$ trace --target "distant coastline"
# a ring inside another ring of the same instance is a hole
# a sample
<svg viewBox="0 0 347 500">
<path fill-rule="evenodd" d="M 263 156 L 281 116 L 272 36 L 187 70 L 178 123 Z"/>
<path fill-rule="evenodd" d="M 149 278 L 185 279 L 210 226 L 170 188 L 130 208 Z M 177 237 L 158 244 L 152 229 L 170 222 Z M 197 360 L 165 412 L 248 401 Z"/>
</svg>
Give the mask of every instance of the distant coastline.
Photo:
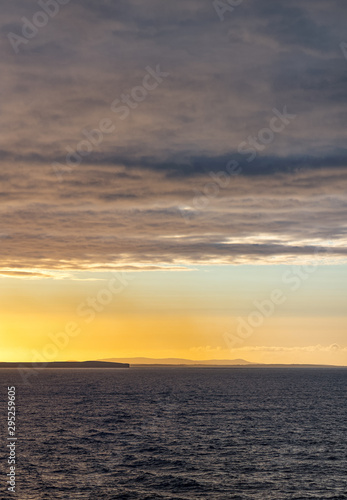
<svg viewBox="0 0 347 500">
<path fill-rule="evenodd" d="M 263 364 L 253 363 L 255 364 L 241 365 L 226 365 L 218 364 L 220 365 L 198 364 L 130 364 L 130 368 L 170 368 L 174 369 L 179 368 L 186 368 L 188 369 L 197 368 L 212 369 L 210 368 L 231 369 L 238 369 L 247 370 L 258 369 L 281 368 L 285 368 L 290 369 L 301 368 L 310 369 L 337 368 L 346 369 L 347 366 L 343 365 L 331 365 L 309 364 Z"/>
<path fill-rule="evenodd" d="M 176 359 L 178 358 L 166 359 L 136 358 L 127 358 L 127 362 L 101 360 L 91 361 L 70 361 L 48 362 L 39 362 L 35 363 L 27 362 L 0 362 L 0 369 L 91 369 L 100 369 L 143 368 L 232 368 L 236 369 L 283 368 L 347 368 L 343 365 L 305 364 L 276 364 L 254 363 L 248 362 L 244 360 L 202 360 Z"/>
<path fill-rule="evenodd" d="M 104 361 L 84 361 L 80 362 L 74 361 L 69 361 L 65 362 L 40 362 L 36 363 L 24 362 L 0 362 L 0 368 L 33 368 L 37 369 L 60 368 L 70 368 L 78 369 L 80 368 L 84 369 L 89 368 L 104 368 L 109 369 L 126 368 L 130 367 L 129 363 L 108 362 Z"/>
<path fill-rule="evenodd" d="M 254 364 L 243 359 L 226 359 L 220 360 L 216 359 L 200 360 L 196 360 L 181 358 L 157 358 L 135 357 L 130 357 L 126 358 L 112 358 L 99 360 L 106 362 L 116 362 L 121 363 L 125 362 L 130 364 L 130 366 L 177 366 L 237 366 L 252 365 Z"/>
<path fill-rule="evenodd" d="M 317 364 L 287 364 L 275 363 L 269 364 L 252 362 L 242 359 L 226 359 L 220 360 L 216 359 L 202 360 L 195 360 L 180 358 L 162 358 L 158 359 L 154 358 L 137 357 L 135 358 L 113 358 L 101 360 L 105 362 L 127 362 L 130 366 L 130 368 L 154 367 L 187 368 L 240 368 L 244 369 L 261 368 L 333 368 L 343 368 L 346 366 Z"/>
</svg>

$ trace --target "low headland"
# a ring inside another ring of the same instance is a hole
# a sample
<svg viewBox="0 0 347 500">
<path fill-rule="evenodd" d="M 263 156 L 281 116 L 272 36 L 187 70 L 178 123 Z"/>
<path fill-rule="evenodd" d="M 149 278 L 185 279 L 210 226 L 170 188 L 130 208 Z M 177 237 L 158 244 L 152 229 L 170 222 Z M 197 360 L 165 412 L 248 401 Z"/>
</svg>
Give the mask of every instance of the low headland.
<svg viewBox="0 0 347 500">
<path fill-rule="evenodd" d="M 60 361 L 58 362 L 39 362 L 35 363 L 25 362 L 0 362 L 0 368 L 33 368 L 37 369 L 58 368 L 78 369 L 93 368 L 104 368 L 109 369 L 126 368 L 130 367 L 129 363 L 112 362 L 98 361 L 84 361 L 80 362 L 76 361 Z"/>
</svg>

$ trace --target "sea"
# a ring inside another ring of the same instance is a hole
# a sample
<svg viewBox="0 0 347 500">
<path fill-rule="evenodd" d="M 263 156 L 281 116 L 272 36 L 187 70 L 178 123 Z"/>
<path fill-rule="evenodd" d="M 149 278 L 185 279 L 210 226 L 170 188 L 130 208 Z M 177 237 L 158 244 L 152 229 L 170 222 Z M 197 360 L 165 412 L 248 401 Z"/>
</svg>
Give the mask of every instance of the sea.
<svg viewBox="0 0 347 500">
<path fill-rule="evenodd" d="M 25 384 L 16 369 L 0 369 L 1 399 L 0 499 L 25 500 L 94 500 L 129 499 L 148 500 L 171 499 L 181 500 L 272 499 L 347 499 L 347 368 L 206 368 L 170 367 L 136 368 L 127 369 L 48 369 L 37 371 Z M 8 476 L 7 393 L 10 386 L 16 386 L 16 438 L 15 493 L 7 491 Z"/>
</svg>

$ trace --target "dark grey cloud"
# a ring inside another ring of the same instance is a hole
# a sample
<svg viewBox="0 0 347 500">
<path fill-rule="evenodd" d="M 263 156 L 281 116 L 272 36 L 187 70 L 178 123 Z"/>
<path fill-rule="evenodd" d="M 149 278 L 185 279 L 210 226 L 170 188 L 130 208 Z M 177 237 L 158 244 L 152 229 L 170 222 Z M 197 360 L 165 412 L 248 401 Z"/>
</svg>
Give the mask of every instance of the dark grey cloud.
<svg viewBox="0 0 347 500">
<path fill-rule="evenodd" d="M 3 267 L 7 268 L 77 268 L 123 266 L 145 263 L 161 270 L 162 263 L 218 262 L 222 263 L 261 262 L 274 258 L 284 261 L 310 255 L 333 239 L 333 254 L 344 259 L 346 244 L 346 148 L 345 144 L 347 63 L 339 46 L 345 36 L 346 3 L 338 0 L 244 1 L 220 22 L 211 1 L 191 0 L 164 2 L 160 0 L 74 0 L 60 7 L 59 13 L 14 53 L 7 36 L 10 31 L 21 35 L 23 15 L 30 21 L 40 8 L 36 2 L 13 0 L 5 7 L 1 23 L 2 79 L 2 112 L 0 118 L 3 142 L 0 153 L 0 200 Z M 170 75 L 129 111 L 125 120 L 110 109 L 113 101 L 141 86 L 147 68 L 158 66 Z M 296 117 L 250 160 L 251 152 L 245 153 L 245 145 L 268 127 L 275 110 L 285 109 Z M 97 129 L 102 119 L 111 120 L 113 128 L 73 169 L 66 165 L 67 151 L 74 152 L 85 136 L 83 131 Z M 237 161 L 241 172 L 222 187 L 216 181 L 231 160 Z M 52 161 L 62 165 L 60 181 L 52 169 Z"/>
</svg>

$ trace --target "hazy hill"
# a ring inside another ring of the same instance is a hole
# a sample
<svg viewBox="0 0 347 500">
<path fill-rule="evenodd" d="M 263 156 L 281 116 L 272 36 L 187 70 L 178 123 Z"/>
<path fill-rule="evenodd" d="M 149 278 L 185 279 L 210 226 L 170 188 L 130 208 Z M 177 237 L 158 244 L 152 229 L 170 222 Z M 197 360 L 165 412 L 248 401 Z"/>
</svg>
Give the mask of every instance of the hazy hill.
<svg viewBox="0 0 347 500">
<path fill-rule="evenodd" d="M 193 360 L 181 358 L 166 358 L 158 359 L 154 358 L 138 357 L 132 358 L 116 358 L 104 359 L 100 361 L 109 362 L 128 363 L 131 365 L 178 365 L 213 366 L 226 366 L 245 365 L 249 365 L 253 364 L 243 359 L 223 360 Z"/>
</svg>

